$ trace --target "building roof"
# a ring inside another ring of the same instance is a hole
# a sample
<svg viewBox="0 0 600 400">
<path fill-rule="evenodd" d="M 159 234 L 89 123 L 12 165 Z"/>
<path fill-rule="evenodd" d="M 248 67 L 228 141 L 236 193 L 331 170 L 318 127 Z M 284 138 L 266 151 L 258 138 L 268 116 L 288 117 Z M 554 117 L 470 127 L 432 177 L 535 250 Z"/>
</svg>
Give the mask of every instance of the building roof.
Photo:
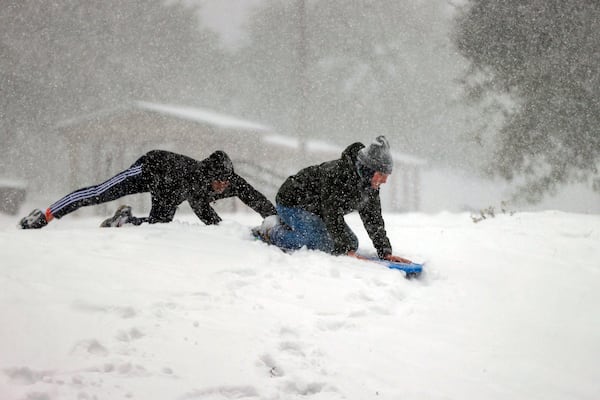
<svg viewBox="0 0 600 400">
<path fill-rule="evenodd" d="M 163 114 L 177 117 L 193 121 L 206 123 L 224 128 L 269 132 L 273 130 L 269 126 L 245 120 L 203 108 L 163 104 L 153 103 L 141 101 L 137 101 L 133 104 L 138 108 Z"/>
<path fill-rule="evenodd" d="M 98 120 L 109 116 L 137 110 L 188 121 L 234 131 L 246 131 L 261 135 L 264 142 L 277 146 L 299 149 L 301 145 L 299 138 L 277 134 L 271 127 L 204 108 L 165 104 L 142 101 L 134 101 L 120 106 L 104 109 L 62 121 L 58 124 L 56 128 L 64 128 L 82 123 Z M 309 139 L 305 142 L 306 150 L 312 153 L 330 153 L 340 154 L 345 147 L 319 140 Z M 427 164 L 426 160 L 409 154 L 392 151 L 392 156 L 395 161 L 415 166 Z"/>
<path fill-rule="evenodd" d="M 320 153 L 320 152 L 341 154 L 345 147 L 330 143 L 318 140 L 308 139 L 305 144 L 307 150 L 311 152 Z M 263 141 L 267 142 L 274 145 L 296 149 L 300 149 L 300 141 L 298 138 L 276 134 L 271 134 L 263 137 Z M 408 154 L 391 151 L 392 157 L 395 161 L 405 164 L 417 166 L 418 165 L 422 166 L 427 164 L 426 160 L 422 158 Z"/>
<path fill-rule="evenodd" d="M 242 130 L 247 130 L 257 132 L 272 132 L 272 128 L 252 121 L 245 120 L 204 108 L 155 103 L 143 101 L 134 101 L 119 106 L 103 109 L 90 113 L 63 120 L 57 124 L 57 128 L 62 128 L 112 115 L 134 110 L 139 110 L 178 118 L 200 123 L 229 129 Z"/>
</svg>

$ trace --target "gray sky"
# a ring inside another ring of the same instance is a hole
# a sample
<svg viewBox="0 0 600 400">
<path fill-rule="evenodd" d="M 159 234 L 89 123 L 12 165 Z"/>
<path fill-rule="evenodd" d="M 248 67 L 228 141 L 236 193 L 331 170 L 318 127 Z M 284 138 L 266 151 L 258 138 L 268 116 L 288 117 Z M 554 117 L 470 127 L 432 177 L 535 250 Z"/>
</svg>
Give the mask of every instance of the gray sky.
<svg viewBox="0 0 600 400">
<path fill-rule="evenodd" d="M 244 34 L 243 29 L 248 11 L 262 0 L 197 0 L 202 4 L 203 10 L 202 20 L 208 27 L 220 33 L 224 44 L 228 47 L 235 47 Z"/>
</svg>

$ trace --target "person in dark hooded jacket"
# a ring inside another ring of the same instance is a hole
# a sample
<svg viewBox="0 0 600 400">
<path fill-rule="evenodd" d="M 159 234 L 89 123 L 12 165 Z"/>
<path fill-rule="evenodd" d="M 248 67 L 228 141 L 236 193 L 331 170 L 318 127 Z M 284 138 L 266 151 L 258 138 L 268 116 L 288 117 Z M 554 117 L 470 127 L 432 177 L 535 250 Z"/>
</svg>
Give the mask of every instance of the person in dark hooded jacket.
<svg viewBox="0 0 600 400">
<path fill-rule="evenodd" d="M 143 155 L 130 167 L 101 184 L 80 189 L 65 196 L 53 204 L 44 212 L 37 208 L 19 222 L 22 229 L 36 229 L 44 227 L 54 218 L 59 219 L 81 207 L 95 205 L 111 201 L 127 195 L 147 192 L 151 194 L 151 210 L 148 217 L 136 218 L 131 215 L 131 206 L 121 206 L 113 217 L 103 222 L 101 226 L 120 226 L 126 223 L 140 224 L 144 222 L 153 223 L 164 223 L 172 221 L 179 205 L 187 200 L 194 212 L 202 222 L 208 225 L 220 223 L 221 219 L 209 203 L 216 200 L 236 196 L 264 218 L 277 214 L 271 202 L 234 171 L 232 162 L 224 151 L 216 151 L 207 158 L 199 161 L 183 155 L 161 150 L 153 150 Z"/>
<path fill-rule="evenodd" d="M 385 183 L 392 171 L 393 163 L 387 139 L 380 135 L 368 148 L 357 142 L 347 147 L 339 159 L 308 167 L 289 177 L 279 189 L 276 199 L 276 207 L 282 224 L 264 224 L 253 232 L 272 244 L 284 249 L 298 249 L 304 246 L 336 255 L 345 254 L 357 257 L 358 239 L 344 220 L 344 215 L 357 210 L 380 258 L 398 262 L 411 262 L 407 259 L 392 255 L 392 248 L 386 232 L 381 210 L 379 191 L 380 185 Z"/>
</svg>

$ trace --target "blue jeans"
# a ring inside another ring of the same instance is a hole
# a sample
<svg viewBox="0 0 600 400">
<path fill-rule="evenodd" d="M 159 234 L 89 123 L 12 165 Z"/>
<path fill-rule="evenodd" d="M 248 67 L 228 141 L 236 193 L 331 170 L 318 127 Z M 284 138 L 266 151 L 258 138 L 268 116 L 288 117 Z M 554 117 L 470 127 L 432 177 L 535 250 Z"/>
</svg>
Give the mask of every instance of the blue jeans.
<svg viewBox="0 0 600 400">
<path fill-rule="evenodd" d="M 329 253 L 333 253 L 334 249 L 334 243 L 329 234 L 323 220 L 317 215 L 299 208 L 286 207 L 278 204 L 276 208 L 279 216 L 286 225 L 279 225 L 273 228 L 269 234 L 271 243 L 281 248 L 293 250 L 299 249 L 305 246 L 309 249 L 314 250 L 318 250 Z M 354 251 L 358 248 L 358 240 L 356 236 L 346 224 L 346 232 L 352 239 Z"/>
</svg>

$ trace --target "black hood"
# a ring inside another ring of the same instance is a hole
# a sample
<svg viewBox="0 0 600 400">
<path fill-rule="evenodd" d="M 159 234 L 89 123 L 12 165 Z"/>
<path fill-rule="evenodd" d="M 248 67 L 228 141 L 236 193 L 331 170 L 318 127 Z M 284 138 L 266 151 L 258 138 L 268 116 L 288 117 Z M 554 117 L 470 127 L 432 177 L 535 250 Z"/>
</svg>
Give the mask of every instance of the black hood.
<svg viewBox="0 0 600 400">
<path fill-rule="evenodd" d="M 356 161 L 358 156 L 358 152 L 365 147 L 363 143 L 358 142 L 356 142 L 345 148 L 341 155 L 341 158 L 346 160 L 352 164 L 354 165 Z"/>
<path fill-rule="evenodd" d="M 370 188 L 370 182 L 373 175 L 375 171 L 370 169 L 363 166 L 358 161 L 359 154 L 361 150 L 365 148 L 365 145 L 359 142 L 355 142 L 347 147 L 342 153 L 341 158 L 347 162 L 350 168 L 355 170 L 359 180 L 359 186 L 363 188 Z"/>
<path fill-rule="evenodd" d="M 205 161 L 207 170 L 206 173 L 209 178 L 213 180 L 229 180 L 234 173 L 233 165 L 231 160 L 227 154 L 223 151 L 214 151 Z"/>
</svg>

